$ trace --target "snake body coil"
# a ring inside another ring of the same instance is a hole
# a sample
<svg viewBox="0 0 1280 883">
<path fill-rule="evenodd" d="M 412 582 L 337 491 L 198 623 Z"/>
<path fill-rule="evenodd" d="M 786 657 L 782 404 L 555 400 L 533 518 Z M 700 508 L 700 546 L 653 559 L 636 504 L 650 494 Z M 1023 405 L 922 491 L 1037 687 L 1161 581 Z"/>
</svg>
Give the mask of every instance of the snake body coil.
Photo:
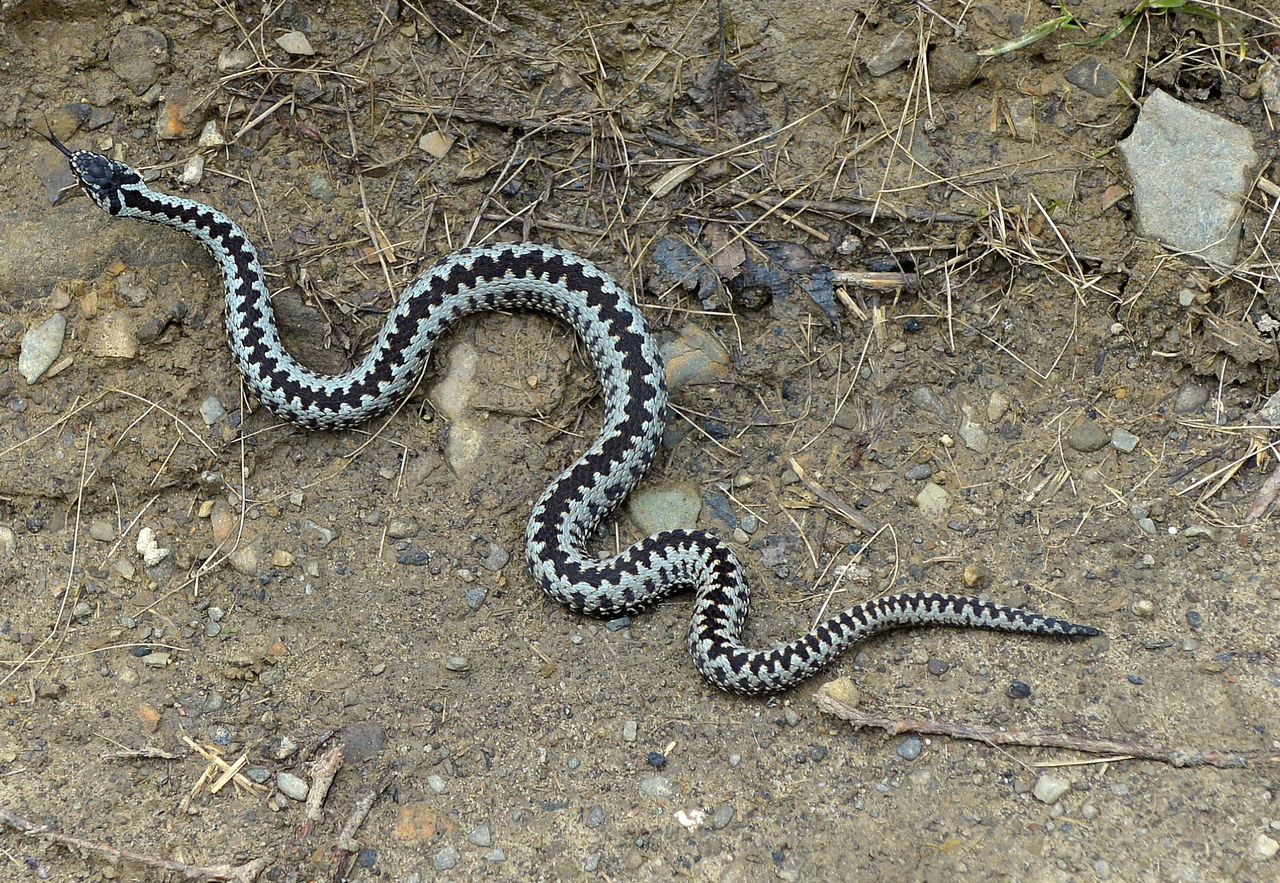
<svg viewBox="0 0 1280 883">
<path fill-rule="evenodd" d="M 225 327 L 237 367 L 259 400 L 285 420 L 313 429 L 346 428 L 386 411 L 408 392 L 423 371 L 433 345 L 456 320 L 482 310 L 535 310 L 553 314 L 573 326 L 591 355 L 602 385 L 605 411 L 602 432 L 590 448 L 547 488 L 535 505 L 526 529 L 526 557 L 534 579 L 549 596 L 580 613 L 606 617 L 637 611 L 683 588 L 696 591 L 689 637 L 689 649 L 701 673 L 716 687 L 752 695 L 782 690 L 819 671 L 854 642 L 893 627 L 934 624 L 1049 635 L 1094 636 L 1096 629 L 1014 608 L 945 593 L 904 593 L 864 602 L 831 618 L 797 640 L 752 650 L 740 641 L 750 597 L 742 569 L 731 549 L 715 536 L 698 530 L 671 530 L 648 537 L 607 560 L 587 556 L 582 549 L 602 520 L 621 503 L 652 463 L 662 431 L 666 397 L 663 360 L 640 312 L 610 276 L 573 253 L 541 245 L 507 244 L 467 249 L 447 256 L 413 281 L 388 316 L 369 353 L 358 366 L 339 376 L 320 375 L 299 364 L 282 348 L 258 255 L 241 228 L 219 211 L 196 202 L 151 190 L 134 169 L 99 154 L 71 150 L 50 138 L 67 156 L 76 182 L 99 207 L 113 215 L 158 223 L 183 231 L 206 246 L 220 266 L 225 284 Z"/>
</svg>

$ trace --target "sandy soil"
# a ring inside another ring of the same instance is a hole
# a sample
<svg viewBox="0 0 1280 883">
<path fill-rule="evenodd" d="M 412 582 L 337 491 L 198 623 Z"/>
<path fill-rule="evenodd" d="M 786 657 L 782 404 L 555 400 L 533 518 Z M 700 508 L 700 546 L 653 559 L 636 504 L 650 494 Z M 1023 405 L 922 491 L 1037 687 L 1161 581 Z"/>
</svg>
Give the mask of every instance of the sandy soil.
<svg viewBox="0 0 1280 883">
<path fill-rule="evenodd" d="M 762 642 L 806 631 L 840 571 L 835 606 L 892 588 L 974 591 L 1097 625 L 1105 635 L 1079 643 L 934 629 L 871 639 L 836 664 L 872 714 L 1152 743 L 1182 750 L 1277 753 L 1280 728 L 1274 521 L 1241 522 L 1276 458 L 1250 458 L 1270 434 L 1242 428 L 1275 387 L 1277 349 L 1254 325 L 1278 290 L 1264 261 L 1218 277 L 1135 237 L 1115 146 L 1138 112 L 1123 91 L 1097 98 L 1067 78 L 1079 65 L 1101 64 L 1138 98 L 1155 85 L 1251 129 L 1264 153 L 1275 139 L 1251 86 L 1276 23 L 1236 14 L 1249 59 L 1212 49 L 1218 26 L 1204 18 L 1154 16 L 1099 47 L 1058 47 L 1067 33 L 978 65 L 974 55 L 1058 13 L 1003 0 L 976 7 L 742 2 L 700 3 L 520 4 L 517 11 L 441 2 L 242 8 L 57 1 L 0 3 L 0 293 L 0 809 L 66 834 L 192 865 L 263 863 L 262 880 L 532 879 L 1190 881 L 1277 879 L 1276 762 L 1217 769 L 851 728 L 813 706 L 822 678 L 768 701 L 720 695 L 700 679 L 683 649 L 689 599 L 676 598 L 614 630 L 561 609 L 531 587 L 519 548 L 531 501 L 594 432 L 598 390 L 569 331 L 539 316 L 484 316 L 459 328 L 437 362 L 454 372 L 460 345 L 478 354 L 464 417 L 483 443 L 478 461 L 456 470 L 436 369 L 409 408 L 370 431 L 307 435 L 242 402 L 220 327 L 220 284 L 209 258 L 179 234 L 109 218 L 63 188 L 66 163 L 29 126 L 154 170 L 154 186 L 212 203 L 243 222 L 263 253 L 291 343 L 310 365 L 339 371 L 359 355 L 396 293 L 427 260 L 467 243 L 522 237 L 569 247 L 613 271 L 638 297 L 664 342 L 696 327 L 722 342 L 730 370 L 680 390 L 670 441 L 646 486 L 695 488 L 705 502 L 699 524 L 731 538 L 749 513 L 760 525 L 739 547 L 757 587 L 751 630 Z M 0 829 L 0 880 L 160 879 L 162 872 Z M 67 317 L 66 364 L 31 386 L 17 372 L 21 336 L 55 313 Z M 276 789 L 281 772 L 301 777 L 338 741 L 346 753 L 317 819 Z M 703 298 L 668 281 L 655 251 L 675 238 L 731 282 Z M 826 309 L 811 298 L 827 270 L 917 272 L 910 292 L 845 285 Z M 890 528 L 855 559 L 863 535 L 796 480 L 792 458 L 831 495 Z M 1245 240 L 1276 254 L 1272 197 L 1255 194 Z M 1087 1 L 1069 8 L 1096 35 L 1116 21 L 1125 4 Z M 1089 430 L 1135 434 L 1135 448 L 1082 451 Z M 243 768 L 216 792 L 198 748 Z M 170 556 L 148 566 L 137 546 L 144 527 Z M 938 515 L 916 505 L 927 480 L 947 494 Z M 1046 774 L 1071 786 L 1051 804 L 1032 792 Z M 777 271 L 773 283 L 741 284 L 747 262 Z M 375 795 L 352 840 L 339 834 L 367 795 Z M 904 64 L 872 76 L 899 36 Z M 637 537 L 623 518 L 601 546 Z"/>
</svg>

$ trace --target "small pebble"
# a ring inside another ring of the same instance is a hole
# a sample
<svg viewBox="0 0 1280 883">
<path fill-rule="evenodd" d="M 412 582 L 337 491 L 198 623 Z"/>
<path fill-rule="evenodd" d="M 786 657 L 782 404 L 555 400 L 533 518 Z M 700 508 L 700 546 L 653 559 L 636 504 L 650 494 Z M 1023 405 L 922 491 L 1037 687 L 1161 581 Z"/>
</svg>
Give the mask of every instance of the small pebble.
<svg viewBox="0 0 1280 883">
<path fill-rule="evenodd" d="M 664 799 L 673 796 L 676 790 L 668 778 L 661 775 L 655 775 L 642 779 L 640 783 L 640 790 L 648 796 L 659 799 Z"/>
<path fill-rule="evenodd" d="M 304 801 L 309 793 L 309 787 L 306 782 L 294 774 L 282 771 L 277 774 L 276 781 L 277 788 L 287 797 L 296 801 Z"/>
<path fill-rule="evenodd" d="M 1139 675 L 1131 674 L 1127 676 L 1128 683 L 1135 685 L 1143 685 L 1144 683 L 1143 679 Z"/>
<path fill-rule="evenodd" d="M 596 828 L 603 824 L 605 820 L 605 814 L 603 808 L 598 805 L 594 805 L 589 809 L 585 819 L 585 823 L 588 828 Z"/>
<path fill-rule="evenodd" d="M 426 780 L 429 787 L 434 793 L 439 794 L 444 793 L 447 789 L 447 783 L 441 776 L 433 774 L 428 776 Z"/>
<path fill-rule="evenodd" d="M 1010 684 L 1006 691 L 1006 695 L 1014 699 L 1026 699 L 1030 697 L 1032 693 L 1031 687 L 1027 684 L 1019 680 L 1014 679 Z"/>
<path fill-rule="evenodd" d="M 433 855 L 433 866 L 436 871 L 445 871 L 453 869 L 457 865 L 459 858 L 459 853 L 455 846 L 447 845 Z"/>
<path fill-rule="evenodd" d="M 625 742 L 635 742 L 637 738 L 638 723 L 635 719 L 624 721 L 622 732 L 622 737 Z"/>
<path fill-rule="evenodd" d="M 89 532 L 91 538 L 103 542 L 110 542 L 115 540 L 117 535 L 116 529 L 110 522 L 99 520 L 94 522 L 90 525 Z"/>
<path fill-rule="evenodd" d="M 945 660 L 939 659 L 930 659 L 927 664 L 927 669 L 928 673 L 934 676 L 939 676 L 947 672 L 951 668 L 950 663 Z"/>
<path fill-rule="evenodd" d="M 923 747 L 923 743 L 920 737 L 913 735 L 904 740 L 897 748 L 897 754 L 905 760 L 912 761 L 916 759 L 921 755 Z"/>
<path fill-rule="evenodd" d="M 487 595 L 487 589 L 480 587 L 474 587 L 466 591 L 464 595 L 465 602 L 470 609 L 475 610 L 479 609 L 485 602 Z"/>
<path fill-rule="evenodd" d="M 925 463 L 913 466 L 905 471 L 904 476 L 907 480 L 916 481 L 923 481 L 933 476 L 934 470 L 931 464 Z"/>
<path fill-rule="evenodd" d="M 1110 441 L 1112 447 L 1124 453 L 1131 453 L 1136 447 L 1140 440 L 1138 436 L 1122 428 L 1113 429 Z"/>
<path fill-rule="evenodd" d="M 1044 774 L 1038 778 L 1032 790 L 1033 795 L 1044 804 L 1053 804 L 1071 789 L 1071 784 L 1069 780 L 1048 774 Z"/>
<path fill-rule="evenodd" d="M 660 770 L 667 765 L 667 759 L 665 755 L 656 751 L 652 751 L 647 754 L 646 761 L 650 766 Z"/>
<path fill-rule="evenodd" d="M 226 413 L 225 409 L 219 400 L 216 396 L 210 395 L 203 400 L 199 407 L 199 411 L 202 421 L 207 425 L 211 426 L 216 423 L 224 417 Z"/>
<path fill-rule="evenodd" d="M 491 846 L 492 840 L 490 826 L 488 822 L 484 822 L 475 828 L 468 836 L 468 842 L 477 847 L 486 848 Z"/>
<path fill-rule="evenodd" d="M 315 51 L 305 34 L 299 31 L 295 30 L 286 33 L 277 38 L 275 42 L 282 49 L 291 55 L 308 56 L 314 55 Z"/>
<path fill-rule="evenodd" d="M 501 862 L 506 860 L 505 852 L 502 849 L 494 849 L 485 854 L 485 860 L 492 862 Z"/>
<path fill-rule="evenodd" d="M 1197 610 L 1191 610 L 1186 612 L 1186 622 L 1193 628 L 1199 628 L 1202 624 L 1202 616 Z"/>
<path fill-rule="evenodd" d="M 1256 858 L 1260 860 L 1268 860 L 1274 857 L 1280 850 L 1280 841 L 1276 840 L 1264 833 L 1259 833 L 1255 839 L 1253 847 L 1253 853 Z"/>
<path fill-rule="evenodd" d="M 66 318 L 59 312 L 37 327 L 25 333 L 21 339 L 18 368 L 28 385 L 34 384 L 49 368 L 60 355 L 66 328 Z"/>
<path fill-rule="evenodd" d="M 1088 419 L 1082 419 L 1072 426 L 1064 439 L 1072 449 L 1083 453 L 1098 451 L 1107 445 L 1111 440 L 1111 436 L 1097 423 Z"/>
<path fill-rule="evenodd" d="M 1174 402 L 1174 412 L 1179 415 L 1187 415 L 1201 410 L 1208 401 L 1211 392 L 1205 387 L 1192 381 L 1187 381 L 1177 392 Z"/>
<path fill-rule="evenodd" d="M 723 804 L 717 808 L 712 818 L 712 828 L 715 830 L 721 830 L 728 826 L 734 817 L 735 809 L 732 804 Z"/>
<path fill-rule="evenodd" d="M 454 656 L 448 658 L 445 662 L 445 668 L 450 671 L 459 672 L 463 672 L 470 671 L 472 667 L 471 661 L 466 656 Z"/>
</svg>

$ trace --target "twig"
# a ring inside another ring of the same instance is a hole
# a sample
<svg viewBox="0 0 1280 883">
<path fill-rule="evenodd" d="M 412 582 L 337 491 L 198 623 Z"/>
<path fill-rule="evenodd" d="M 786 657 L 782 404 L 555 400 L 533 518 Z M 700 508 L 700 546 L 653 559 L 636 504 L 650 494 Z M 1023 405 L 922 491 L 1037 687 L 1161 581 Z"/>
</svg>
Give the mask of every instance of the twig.
<svg viewBox="0 0 1280 883">
<path fill-rule="evenodd" d="M 362 824 L 378 797 L 385 791 L 392 781 L 393 773 L 388 771 L 358 799 L 351 814 L 339 835 L 330 863 L 329 878 L 332 883 L 347 879 L 346 873 L 352 859 L 359 850 L 359 846 L 355 839 L 356 832 Z"/>
<path fill-rule="evenodd" d="M 253 883 L 267 864 L 266 860 L 258 859 L 236 866 L 225 864 L 210 866 L 198 866 L 179 861 L 144 854 L 84 839 L 73 835 L 63 834 L 21 818 L 6 809 L 0 809 L 0 822 L 31 836 L 42 837 L 75 849 L 98 853 L 113 861 L 126 860 L 148 867 L 180 875 L 184 879 L 192 881 L 229 881 L 233 883 Z"/>
<path fill-rule="evenodd" d="M 1229 768 L 1280 763 L 1280 754 L 1265 751 L 1243 752 L 1188 750 L 1127 741 L 1072 736 L 1048 730 L 1030 731 L 1006 731 L 951 722 L 889 718 L 865 714 L 837 695 L 841 690 L 839 682 L 822 686 L 815 695 L 815 702 L 820 710 L 844 719 L 856 727 L 881 729 L 891 734 L 910 732 L 979 741 L 994 745 L 1018 745 L 1036 747 L 1063 748 L 1106 757 L 1110 760 L 1141 759 L 1167 763 L 1176 767 L 1207 766 Z"/>
</svg>

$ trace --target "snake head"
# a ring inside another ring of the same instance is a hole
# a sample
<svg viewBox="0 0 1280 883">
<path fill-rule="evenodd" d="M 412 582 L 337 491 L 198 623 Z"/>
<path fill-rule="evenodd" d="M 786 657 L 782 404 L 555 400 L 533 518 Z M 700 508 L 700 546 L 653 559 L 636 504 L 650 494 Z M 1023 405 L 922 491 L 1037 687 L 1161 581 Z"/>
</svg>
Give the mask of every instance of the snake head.
<svg viewBox="0 0 1280 883">
<path fill-rule="evenodd" d="M 129 166 L 100 154 L 82 150 L 73 151 L 50 133 L 44 136 L 67 157 L 71 172 L 77 183 L 90 199 L 101 208 L 111 214 L 118 214 L 124 207 L 122 188 L 143 183 L 141 176 Z"/>
</svg>

